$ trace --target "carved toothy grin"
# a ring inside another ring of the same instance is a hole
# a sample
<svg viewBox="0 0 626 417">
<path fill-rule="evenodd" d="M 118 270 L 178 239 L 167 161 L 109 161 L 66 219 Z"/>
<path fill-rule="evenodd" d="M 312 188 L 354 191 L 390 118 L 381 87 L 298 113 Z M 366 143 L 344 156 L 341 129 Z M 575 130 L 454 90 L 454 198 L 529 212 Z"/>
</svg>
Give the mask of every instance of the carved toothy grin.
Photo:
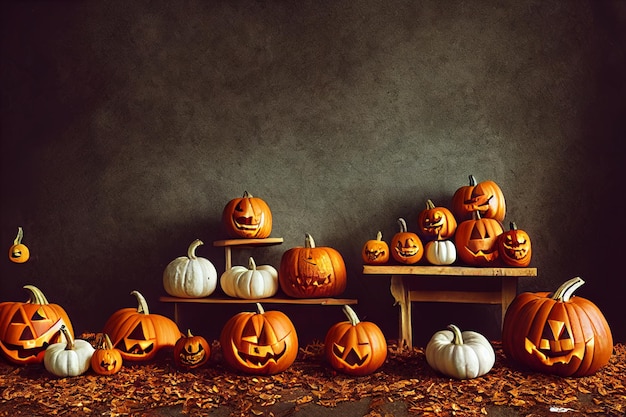
<svg viewBox="0 0 626 417">
<path fill-rule="evenodd" d="M 234 224 L 237 229 L 242 230 L 255 230 L 259 228 L 261 224 L 263 224 L 264 219 L 264 215 L 262 212 L 258 222 L 255 222 L 255 217 L 244 217 L 246 216 L 233 217 Z"/>
</svg>

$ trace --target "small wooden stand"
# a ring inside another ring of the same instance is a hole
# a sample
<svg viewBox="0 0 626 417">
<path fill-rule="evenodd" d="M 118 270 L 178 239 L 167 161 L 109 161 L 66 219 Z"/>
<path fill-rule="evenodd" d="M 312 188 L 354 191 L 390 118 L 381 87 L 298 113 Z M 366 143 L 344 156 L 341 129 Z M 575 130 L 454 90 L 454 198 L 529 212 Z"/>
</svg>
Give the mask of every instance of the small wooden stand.
<svg viewBox="0 0 626 417">
<path fill-rule="evenodd" d="M 253 247 L 275 245 L 283 243 L 283 238 L 266 238 L 262 239 L 236 239 L 222 240 L 214 241 L 213 245 L 217 247 L 224 247 L 225 251 L 225 271 L 229 270 L 232 266 L 232 257 L 231 248 L 234 247 Z"/>
<path fill-rule="evenodd" d="M 517 294 L 518 277 L 523 276 L 532 277 L 537 276 L 537 268 L 471 267 L 451 266 L 371 265 L 363 265 L 363 275 L 386 275 L 391 276 L 391 292 L 396 302 L 400 307 L 400 346 L 406 346 L 412 349 L 412 331 L 411 302 L 435 302 L 489 304 L 501 304 L 502 321 L 507 309 Z M 464 285 L 462 291 L 459 284 L 472 284 L 471 277 L 497 278 L 497 282 L 486 290 L 484 285 L 476 288 L 468 288 Z M 455 282 L 445 281 L 440 277 L 456 277 Z"/>
</svg>

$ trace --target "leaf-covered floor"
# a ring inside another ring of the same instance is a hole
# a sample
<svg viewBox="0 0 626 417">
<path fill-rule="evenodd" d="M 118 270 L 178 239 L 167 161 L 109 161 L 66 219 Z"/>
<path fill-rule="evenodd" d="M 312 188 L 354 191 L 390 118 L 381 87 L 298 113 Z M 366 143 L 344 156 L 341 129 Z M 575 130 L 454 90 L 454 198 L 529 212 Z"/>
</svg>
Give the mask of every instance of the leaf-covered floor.
<svg viewBox="0 0 626 417">
<path fill-rule="evenodd" d="M 387 362 L 377 373 L 364 377 L 350 377 L 335 373 L 323 359 L 323 345 L 314 343 L 301 349 L 297 361 L 286 371 L 277 375 L 264 377 L 239 374 L 230 370 L 221 359 L 219 344 L 213 341 L 211 361 L 204 367 L 187 373 L 176 369 L 168 352 L 164 352 L 153 362 L 142 364 L 127 364 L 114 376 L 98 376 L 91 371 L 79 377 L 59 379 L 47 373 L 41 365 L 18 367 L 0 359 L 0 416 L 41 416 L 48 415 L 85 416 L 89 415 L 124 416 L 156 415 L 155 410 L 173 406 L 190 416 L 206 415 L 219 406 L 227 406 L 233 415 L 290 415 L 312 404 L 332 408 L 344 402 L 356 402 L 369 397 L 369 416 L 383 415 L 390 403 L 403 402 L 409 414 L 426 415 L 488 415 L 498 406 L 513 410 L 519 415 L 587 415 L 617 416 L 626 414 L 626 345 L 617 344 L 609 365 L 590 377 L 564 378 L 523 371 L 510 366 L 503 354 L 499 342 L 493 343 L 497 356 L 495 367 L 485 376 L 470 380 L 458 381 L 436 374 L 426 363 L 422 349 L 399 351 L 395 345 L 390 345 Z M 83 334 L 83 338 L 93 341 L 93 335 Z M 568 410 L 567 414 L 554 413 Z"/>
</svg>

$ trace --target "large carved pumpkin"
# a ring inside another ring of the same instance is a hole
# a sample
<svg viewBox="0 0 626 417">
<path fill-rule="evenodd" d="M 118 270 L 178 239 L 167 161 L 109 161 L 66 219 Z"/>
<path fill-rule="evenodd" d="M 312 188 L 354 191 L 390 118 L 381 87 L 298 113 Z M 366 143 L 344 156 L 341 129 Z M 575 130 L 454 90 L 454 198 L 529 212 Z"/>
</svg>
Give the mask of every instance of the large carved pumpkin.
<svg viewBox="0 0 626 417">
<path fill-rule="evenodd" d="M 117 311 L 108 319 L 103 328 L 103 332 L 109 335 L 114 347 L 119 349 L 124 360 L 131 361 L 146 361 L 154 358 L 160 349 L 174 346 L 182 334 L 175 322 L 165 316 L 150 313 L 145 299 L 137 290 L 130 293 L 137 298 L 138 308 L 124 308 Z"/>
<path fill-rule="evenodd" d="M 279 311 L 269 311 L 265 312 L 261 304 L 257 303 L 257 312 L 240 312 L 227 321 L 220 335 L 220 342 L 224 359 L 232 368 L 246 373 L 260 375 L 272 375 L 284 371 L 294 362 L 298 352 L 298 337 L 294 326 L 290 319 L 283 313 Z"/>
<path fill-rule="evenodd" d="M 529 265 L 532 257 L 532 249 L 530 237 L 527 232 L 518 228 L 515 222 L 510 222 L 508 231 L 504 231 L 498 238 L 498 251 L 500 259 L 508 266 L 519 267 L 525 267 Z"/>
<path fill-rule="evenodd" d="M 457 227 L 457 222 L 453 214 L 448 208 L 441 206 L 435 206 L 432 200 L 428 199 L 426 204 L 426 208 L 419 212 L 418 217 L 418 224 L 419 232 L 424 239 L 429 240 L 445 240 L 453 237 Z"/>
<path fill-rule="evenodd" d="M 422 241 L 416 233 L 410 232 L 407 229 L 406 221 L 402 218 L 398 218 L 398 223 L 400 227 L 399 231 L 392 237 L 391 244 L 391 253 L 394 260 L 404 264 L 415 264 L 423 257 L 424 249 Z"/>
<path fill-rule="evenodd" d="M 504 318 L 502 337 L 503 350 L 509 359 L 536 371 L 563 376 L 589 376 L 608 363 L 613 351 L 613 340 L 609 325 L 597 306 L 585 298 L 573 296 L 574 291 L 585 283 L 581 278 L 577 277 L 564 283 L 553 293 L 544 292 L 519 294 L 508 308 Z"/>
<path fill-rule="evenodd" d="M 488 180 L 477 183 L 474 175 L 469 175 L 469 185 L 460 187 L 455 192 L 452 198 L 452 211 L 459 222 L 472 218 L 474 212 L 478 211 L 483 218 L 492 218 L 502 222 L 506 214 L 506 204 L 504 195 L 501 189 L 494 181 Z"/>
<path fill-rule="evenodd" d="M 498 245 L 497 247 L 498 236 L 504 232 L 500 222 L 491 218 L 481 218 L 479 213 L 476 211 L 472 220 L 466 220 L 460 223 L 457 229 L 454 239 L 457 252 L 458 258 L 467 264 L 473 266 L 486 266 L 493 265 L 498 258 Z"/>
<path fill-rule="evenodd" d="M 325 339 L 325 355 L 330 365 L 335 369 L 346 374 L 359 376 L 371 374 L 380 368 L 385 362 L 387 355 L 387 346 L 385 337 L 381 330 L 375 323 L 359 320 L 358 316 L 350 306 L 346 305 L 342 309 L 349 320 L 334 324 L 327 333 Z"/>
<path fill-rule="evenodd" d="M 272 229 L 272 214 L 268 205 L 263 199 L 253 196 L 245 190 L 243 197 L 233 199 L 225 206 L 222 216 L 222 222 L 228 234 L 236 238 L 266 238 L 270 236 Z"/>
<path fill-rule="evenodd" d="M 345 263 L 340 253 L 334 248 L 322 246 L 316 248 L 314 238 L 309 234 L 305 234 L 305 247 L 295 247 L 285 251 L 281 259 L 278 277 L 281 289 L 288 295 L 295 298 L 319 298 L 338 296 L 344 291 L 347 285 L 347 275 Z"/>
<path fill-rule="evenodd" d="M 19 365 L 34 363 L 42 363 L 46 348 L 51 344 L 64 342 L 60 329 L 63 325 L 72 337 L 74 336 L 72 325 L 68 316 L 64 309 L 56 304 L 50 304 L 42 292 L 36 286 L 26 284 L 23 288 L 30 292 L 30 298 L 25 302 L 4 302 L 0 304 L 0 348 L 4 356 L 10 361 Z"/>
</svg>

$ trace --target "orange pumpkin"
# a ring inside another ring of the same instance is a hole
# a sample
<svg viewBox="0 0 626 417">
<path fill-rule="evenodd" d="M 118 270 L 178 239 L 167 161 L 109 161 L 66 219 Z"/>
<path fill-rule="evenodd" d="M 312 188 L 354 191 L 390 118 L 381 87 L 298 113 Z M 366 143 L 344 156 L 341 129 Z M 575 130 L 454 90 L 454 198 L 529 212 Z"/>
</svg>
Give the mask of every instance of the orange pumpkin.
<svg viewBox="0 0 626 417">
<path fill-rule="evenodd" d="M 508 308 L 504 319 L 502 337 L 503 350 L 509 359 L 536 371 L 563 376 L 590 376 L 608 363 L 612 354 L 613 340 L 609 325 L 597 306 L 585 298 L 573 296 L 574 291 L 585 283 L 579 276 L 564 283 L 553 293 L 543 292 L 533 293 L 527 292 L 518 295 Z"/>
<path fill-rule="evenodd" d="M 23 263 L 27 261 L 30 257 L 30 253 L 29 249 L 26 245 L 22 243 L 23 235 L 23 231 L 22 227 L 18 227 L 18 232 L 13 244 L 9 250 L 9 258 L 12 262 L 17 263 Z"/>
<path fill-rule="evenodd" d="M 310 234 L 305 234 L 305 247 L 296 247 L 285 251 L 281 259 L 279 273 L 279 284 L 283 291 L 288 295 L 295 298 L 319 298 L 338 296 L 344 291 L 347 285 L 347 275 L 346 268 L 343 258 L 339 252 L 333 248 L 324 246 L 316 247 L 314 239 Z"/>
<path fill-rule="evenodd" d="M 382 239 L 382 233 L 380 230 L 377 234 L 376 239 L 368 240 L 364 245 L 362 249 L 362 260 L 367 264 L 373 265 L 377 265 L 384 264 L 388 262 L 390 257 L 388 244 Z"/>
<path fill-rule="evenodd" d="M 426 208 L 418 213 L 418 225 L 420 234 L 427 240 L 444 240 L 452 238 L 457 228 L 457 223 L 455 218 L 451 211 L 448 208 L 440 206 L 435 206 L 433 202 L 429 199 L 426 204 Z"/>
<path fill-rule="evenodd" d="M 137 290 L 130 293 L 137 298 L 138 308 L 124 308 L 117 311 L 108 319 L 102 331 L 110 336 L 113 346 L 120 350 L 124 360 L 131 361 L 146 361 L 154 358 L 160 349 L 174 346 L 182 334 L 175 322 L 164 316 L 157 314 L 150 314 L 146 300 Z"/>
<path fill-rule="evenodd" d="M 197 335 L 193 335 L 189 328 L 186 336 L 184 335 L 179 338 L 174 347 L 174 361 L 178 367 L 189 370 L 203 366 L 210 359 L 210 347 L 207 341 L 204 337 Z"/>
<path fill-rule="evenodd" d="M 393 259 L 404 264 L 415 264 L 422 258 L 424 251 L 423 244 L 417 234 L 407 231 L 406 221 L 402 218 L 398 218 L 398 222 L 400 229 L 393 237 L 391 241 L 391 252 Z"/>
<path fill-rule="evenodd" d="M 227 321 L 220 335 L 220 342 L 224 359 L 232 368 L 246 373 L 260 375 L 272 375 L 283 371 L 290 367 L 295 360 L 298 352 L 298 338 L 295 327 L 289 318 L 283 313 L 279 311 L 269 311 L 265 312 L 261 304 L 257 303 L 257 312 L 240 312 Z"/>
<path fill-rule="evenodd" d="M 64 342 L 60 330 L 64 325 L 70 335 L 74 336 L 72 325 L 66 311 L 60 306 L 56 304 L 50 304 L 42 292 L 36 287 L 32 285 L 26 285 L 22 287 L 31 293 L 27 302 L 6 302 L 0 303 L 0 349 L 7 360 L 19 365 L 43 362 L 45 350 L 49 344 Z"/>
<path fill-rule="evenodd" d="M 253 196 L 245 190 L 243 197 L 233 199 L 225 206 L 222 216 L 222 222 L 228 234 L 236 238 L 266 238 L 270 236 L 272 229 L 272 214 L 268 205 L 263 199 Z"/>
<path fill-rule="evenodd" d="M 474 212 L 478 211 L 482 218 L 492 218 L 501 222 L 504 220 L 506 212 L 506 204 L 504 195 L 501 189 L 494 181 L 488 180 L 477 183 L 474 175 L 469 175 L 469 185 L 458 188 L 455 192 L 452 198 L 452 211 L 458 221 L 468 220 L 472 218 Z"/>
<path fill-rule="evenodd" d="M 387 346 L 385 337 L 381 330 L 374 322 L 360 321 L 357 315 L 351 307 L 344 305 L 343 310 L 349 321 L 335 323 L 327 333 L 325 339 L 325 356 L 332 367 L 339 371 L 350 375 L 361 376 L 373 373 L 383 365 L 387 356 Z"/>
<path fill-rule="evenodd" d="M 90 366 L 94 372 L 100 375 L 112 375 L 118 372 L 122 368 L 123 360 L 121 353 L 118 349 L 114 348 L 108 335 L 106 333 L 100 334 L 97 340 L 97 346 L 90 360 Z"/>
<path fill-rule="evenodd" d="M 457 252 L 458 258 L 467 264 L 474 266 L 484 266 L 493 265 L 498 258 L 498 236 L 504 232 L 500 222 L 491 218 L 481 218 L 477 210 L 474 214 L 474 219 L 461 222 L 458 227 L 454 239 Z"/>
<path fill-rule="evenodd" d="M 508 231 L 504 231 L 498 238 L 498 250 L 499 256 L 506 265 L 517 267 L 525 267 L 529 265 L 532 257 L 532 249 L 530 237 L 526 231 L 517 228 L 516 222 L 510 222 L 510 228 Z"/>
</svg>

